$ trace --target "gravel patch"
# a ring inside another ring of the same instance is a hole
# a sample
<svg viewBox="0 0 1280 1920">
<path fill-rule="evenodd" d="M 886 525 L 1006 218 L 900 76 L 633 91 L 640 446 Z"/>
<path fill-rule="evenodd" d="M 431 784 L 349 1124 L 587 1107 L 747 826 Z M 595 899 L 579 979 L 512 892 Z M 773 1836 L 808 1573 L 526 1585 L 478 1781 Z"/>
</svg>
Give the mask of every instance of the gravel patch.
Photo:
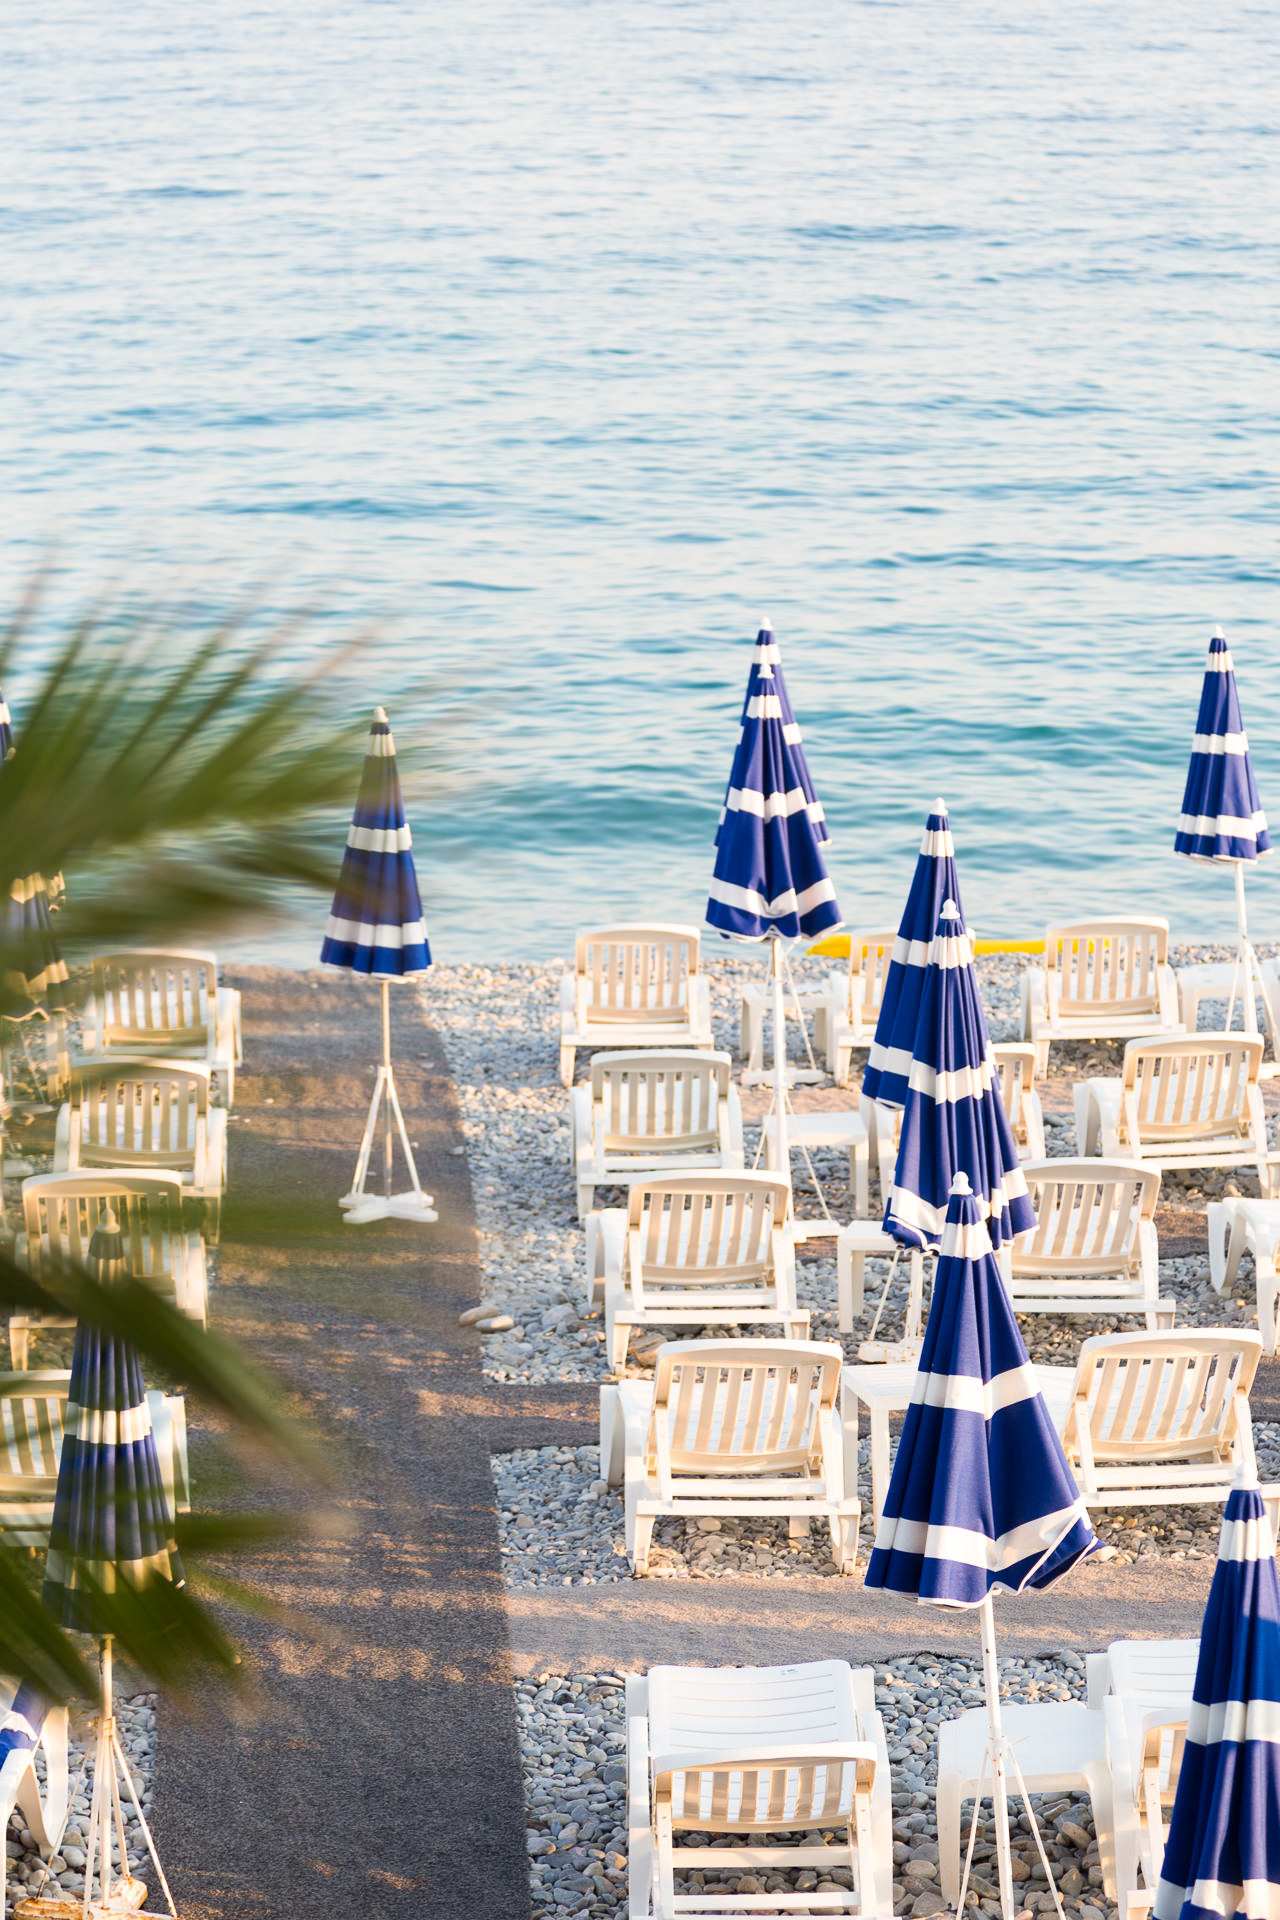
<svg viewBox="0 0 1280 1920">
<path fill-rule="evenodd" d="M 625 1744 L 624 1676 L 618 1672 L 537 1675 L 515 1687 L 526 1784 L 526 1821 L 534 1920 L 584 1920 L 626 1908 Z M 944 1659 L 925 1653 L 875 1667 L 876 1703 L 884 1718 L 892 1776 L 895 1914 L 925 1916 L 945 1910 L 939 1894 L 935 1816 L 936 1730 L 942 1722 L 983 1703 L 981 1659 Z M 1116 1911 L 1104 1898 L 1090 1803 L 1073 1793 L 1036 1795 L 1033 1802 L 1066 1910 L 1087 1920 L 1111 1920 Z M 1002 1698 L 1019 1701 L 1083 1700 L 1085 1693 L 1085 1662 L 1075 1653 L 1048 1654 L 1038 1659 L 999 1661 Z M 1016 1882 L 1024 1891 L 1023 1913 L 1052 1910 L 1052 1900 L 1019 1802 L 1011 1822 Z M 993 1831 L 989 1805 L 975 1848 L 969 1911 L 999 1917 Z M 725 1877 L 723 1890 L 755 1891 L 744 1877 Z M 815 1876 L 799 1874 L 793 1884 L 813 1886 Z M 850 1884 L 836 1869 L 833 1884 Z"/>
<path fill-rule="evenodd" d="M 6 1835 L 8 1878 L 6 1911 L 12 1912 L 15 1901 L 39 1890 L 47 1865 L 51 1868 L 42 1892 L 46 1898 L 77 1897 L 68 1912 L 78 1911 L 84 1885 L 85 1846 L 89 1823 L 94 1772 L 93 1753 L 95 1734 L 87 1719 L 78 1722 L 74 1714 L 69 1747 L 70 1783 L 74 1787 L 87 1753 L 86 1772 L 73 1796 L 70 1816 L 60 1849 L 49 1864 L 43 1861 L 23 1815 L 16 1808 L 9 1818 Z M 155 1752 L 156 1696 L 148 1693 L 115 1702 L 120 1735 L 144 1813 L 150 1825 Z M 148 1884 L 150 1907 L 163 1908 L 163 1896 L 132 1804 L 126 1807 L 126 1841 L 130 1869 Z M 42 1756 L 37 1756 L 37 1771 L 42 1773 Z"/>
</svg>

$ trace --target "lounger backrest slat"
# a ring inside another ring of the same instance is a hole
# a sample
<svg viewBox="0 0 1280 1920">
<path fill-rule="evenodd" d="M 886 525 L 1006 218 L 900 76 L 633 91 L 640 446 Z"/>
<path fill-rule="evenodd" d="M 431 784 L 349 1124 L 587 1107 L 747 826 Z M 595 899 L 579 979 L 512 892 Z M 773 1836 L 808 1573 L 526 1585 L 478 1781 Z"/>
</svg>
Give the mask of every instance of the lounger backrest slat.
<svg viewBox="0 0 1280 1920">
<path fill-rule="evenodd" d="M 1139 1230 L 1143 1218 L 1151 1219 L 1161 1180 L 1157 1172 L 1111 1163 L 1079 1162 L 1024 1163 L 1029 1193 L 1038 1224 L 1015 1243 L 1013 1264 L 1017 1273 L 1072 1272 L 1083 1275 L 1135 1271 L 1140 1257 Z"/>
<path fill-rule="evenodd" d="M 654 1780 L 655 1799 L 670 1803 L 672 1826 L 677 1829 L 724 1833 L 772 1832 L 845 1826 L 856 1794 L 870 1792 L 875 1770 L 874 1752 L 868 1747 L 862 1756 L 847 1758 L 801 1751 L 783 1758 L 771 1753 L 768 1760 L 732 1762 L 658 1770 Z"/>
<path fill-rule="evenodd" d="M 628 1212 L 632 1230 L 638 1234 L 643 1286 L 739 1286 L 774 1278 L 773 1232 L 786 1215 L 787 1191 L 782 1181 L 744 1176 L 706 1176 L 681 1181 L 674 1178 L 633 1186 Z"/>
<path fill-rule="evenodd" d="M 91 1239 L 108 1205 L 116 1213 L 131 1271 L 141 1279 L 171 1285 L 182 1235 L 180 1190 L 176 1174 L 169 1183 L 158 1177 L 78 1174 L 34 1177 L 23 1184 L 23 1203 L 29 1265 L 38 1276 L 43 1262 L 85 1264 Z"/>
<path fill-rule="evenodd" d="M 720 1102 L 728 1093 L 729 1065 L 728 1056 L 654 1053 L 622 1056 L 596 1055 L 591 1068 L 593 1102 L 601 1108 L 603 1143 L 605 1152 L 704 1151 L 720 1145 Z"/>
<path fill-rule="evenodd" d="M 889 967 L 892 961 L 896 929 L 851 934 L 847 988 L 847 1020 L 863 1027 L 874 1026 L 879 1014 Z"/>
<path fill-rule="evenodd" d="M 133 1044 L 146 1047 L 203 1048 L 216 1028 L 216 962 L 212 954 L 137 952 L 98 956 L 92 963 L 93 994 L 100 1013 L 101 1043 L 105 1051 Z"/>
<path fill-rule="evenodd" d="M 696 1474 L 816 1472 L 821 1453 L 819 1419 L 823 1408 L 833 1405 L 840 1369 L 838 1356 L 820 1355 L 810 1361 L 788 1353 L 780 1357 L 762 1356 L 756 1343 L 737 1342 L 730 1345 L 700 1342 L 700 1352 L 660 1353 L 655 1383 L 654 1422 L 666 1422 L 672 1472 Z"/>
<path fill-rule="evenodd" d="M 1078 1387 L 1086 1396 L 1094 1459 L 1155 1462 L 1200 1459 L 1225 1463 L 1230 1458 L 1232 1409 L 1238 1392 L 1249 1392 L 1260 1344 L 1246 1335 L 1238 1339 L 1214 1334 L 1100 1336 L 1084 1343 Z"/>
<path fill-rule="evenodd" d="M 207 1122 L 209 1103 L 209 1074 L 207 1069 L 148 1062 L 126 1070 L 76 1069 L 72 1075 L 70 1093 L 73 1126 L 78 1127 L 80 1165 L 120 1167 L 131 1165 L 170 1167 L 180 1171 L 194 1169 L 200 1125 Z"/>
<path fill-rule="evenodd" d="M 10 1495 L 21 1493 L 47 1497 L 56 1485 L 70 1380 L 70 1372 L 0 1373 L 0 1491 Z"/>
<path fill-rule="evenodd" d="M 1045 964 L 1059 1012 L 1071 1017 L 1102 1013 L 1109 1016 L 1158 1014 L 1160 1009 L 1159 969 L 1167 964 L 1168 930 L 1166 922 L 1103 920 L 1047 928 L 1045 946 Z"/>
<path fill-rule="evenodd" d="M 1257 1083 L 1263 1043 L 1257 1036 L 1199 1035 L 1149 1041 L 1130 1041 L 1125 1049 L 1124 1072 L 1126 1127 L 1136 1127 L 1141 1144 L 1180 1140 L 1245 1137 L 1250 1133 L 1249 1088 Z"/>
<path fill-rule="evenodd" d="M 686 1017 L 690 1004 L 690 982 L 698 973 L 699 941 L 695 930 L 645 927 L 620 927 L 589 930 L 577 936 L 575 962 L 577 978 L 586 985 L 585 1019 L 615 1025 L 666 1025 Z"/>
</svg>

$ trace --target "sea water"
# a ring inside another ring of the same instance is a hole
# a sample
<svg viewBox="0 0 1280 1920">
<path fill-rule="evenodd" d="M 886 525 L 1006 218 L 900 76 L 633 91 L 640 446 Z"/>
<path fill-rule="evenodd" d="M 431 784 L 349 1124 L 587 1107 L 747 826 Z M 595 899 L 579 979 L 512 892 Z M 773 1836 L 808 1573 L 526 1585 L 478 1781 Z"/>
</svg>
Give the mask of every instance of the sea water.
<svg viewBox="0 0 1280 1920">
<path fill-rule="evenodd" d="M 8 600 L 55 542 L 52 622 L 112 581 L 128 594 L 192 594 L 209 606 L 248 588 L 321 608 L 314 645 L 374 626 L 352 703 L 388 706 L 401 751 L 428 923 L 439 958 L 565 953 L 576 925 L 617 918 L 701 919 L 754 630 L 770 615 L 832 835 L 832 865 L 847 922 L 896 920 L 929 803 L 950 803 L 967 912 L 982 932 L 1031 933 L 1050 918 L 1096 911 L 1164 911 L 1179 935 L 1223 933 L 1233 921 L 1231 881 L 1171 853 L 1207 641 L 1216 621 L 1232 640 L 1262 799 L 1280 821 L 1277 111 L 1280 19 L 1268 6 L 967 0 L 754 0 L 227 0 L 199 10 L 139 0 L 125 10 L 53 0 L 8 16 L 0 195 L 5 327 L 0 343 L 0 574 Z M 313 958 L 327 903 L 319 899 L 262 952 Z M 1250 886 L 1258 934 L 1280 933 L 1268 863 Z M 18 712 L 35 663 L 16 661 L 7 690 Z"/>
</svg>

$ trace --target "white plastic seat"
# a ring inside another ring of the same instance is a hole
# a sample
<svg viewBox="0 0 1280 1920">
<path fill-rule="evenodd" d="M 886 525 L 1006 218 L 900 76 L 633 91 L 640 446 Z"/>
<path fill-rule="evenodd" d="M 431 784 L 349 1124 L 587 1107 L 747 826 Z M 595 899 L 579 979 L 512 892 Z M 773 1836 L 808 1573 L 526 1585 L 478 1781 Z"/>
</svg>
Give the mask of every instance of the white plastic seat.
<svg viewBox="0 0 1280 1920">
<path fill-rule="evenodd" d="M 1277 1249 L 1280 1245 L 1280 1199 L 1254 1199 L 1243 1196 L 1229 1196 L 1224 1200 L 1210 1202 L 1207 1209 L 1210 1273 L 1212 1285 L 1220 1293 L 1236 1284 L 1240 1260 L 1247 1249 L 1254 1257 L 1257 1320 L 1265 1354 L 1275 1353 L 1280 1329 L 1280 1281 L 1277 1277 Z"/>
<path fill-rule="evenodd" d="M 896 927 L 866 932 L 851 932 L 848 967 L 841 973 L 832 972 L 820 1000 L 815 999 L 815 1042 L 825 1053 L 829 1070 L 839 1085 L 848 1084 L 853 1049 L 870 1046 L 880 1012 L 885 982 L 898 936 Z"/>
<path fill-rule="evenodd" d="M 35 1549 L 47 1547 L 52 1520 L 71 1376 L 69 1369 L 0 1372 L 0 1537 L 7 1545 Z M 147 1399 L 170 1519 L 190 1506 L 184 1397 L 148 1390 Z"/>
<path fill-rule="evenodd" d="M 675 1171 L 742 1171 L 744 1166 L 740 1101 L 730 1078 L 730 1056 L 715 1052 L 603 1052 L 593 1058 L 588 1079 L 571 1090 L 571 1150 L 580 1219 L 592 1210 L 597 1185 L 621 1185 Z"/>
<path fill-rule="evenodd" d="M 689 926 L 640 924 L 593 928 L 580 933 L 576 938 L 574 971 L 562 979 L 559 1065 L 562 1084 L 571 1086 L 577 1048 L 711 1048 L 712 1042 L 709 988 L 701 973 L 698 929 Z"/>
<path fill-rule="evenodd" d="M 1116 1855 L 1116 1874 L 1121 1908 L 1129 1911 L 1151 1899 L 1159 1883 L 1166 1833 L 1166 1818 L 1176 1791 L 1191 1704 L 1200 1643 L 1195 1641 L 1114 1641 L 1107 1649 L 1103 1708 L 1108 1765 L 1111 1774 Z"/>
<path fill-rule="evenodd" d="M 1038 1225 L 1014 1241 L 1010 1257 L 1009 1293 L 1017 1313 L 1049 1312 L 1098 1315 L 1141 1314 L 1149 1331 L 1173 1326 L 1177 1300 L 1159 1297 L 1159 1251 L 1154 1216 L 1161 1183 L 1159 1171 L 1122 1161 L 1052 1159 L 1022 1164 Z"/>
<path fill-rule="evenodd" d="M 790 1189 L 784 1180 L 745 1174 L 677 1174 L 632 1184 L 627 1207 L 593 1212 L 587 1220 L 587 1268 L 592 1299 L 597 1281 L 603 1282 L 607 1359 L 612 1372 L 623 1371 L 629 1337 L 634 1328 L 777 1325 L 789 1340 L 808 1338 L 810 1314 L 796 1305 L 794 1253 L 789 1229 Z"/>
<path fill-rule="evenodd" d="M 1181 1031 L 1176 979 L 1168 961 L 1168 922 L 1158 917 L 1132 916 L 1091 919 L 1046 927 L 1044 964 L 1025 968 L 1022 981 L 1022 1038 L 1036 1046 L 1038 1076 L 1047 1073 L 1051 1041 L 1118 1039 Z"/>
<path fill-rule="evenodd" d="M 227 1108 L 234 1102 L 234 1070 L 242 1061 L 240 992 L 218 985 L 216 956 L 205 951 L 138 951 L 100 955 L 92 961 L 92 994 L 84 1014 L 84 1056 L 151 1056 L 200 1060 L 221 1077 Z"/>
<path fill-rule="evenodd" d="M 1261 1349 L 1260 1336 L 1244 1331 L 1197 1329 L 1192 1331 L 1106 1334 L 1082 1342 L 1063 1439 L 1065 1450 L 1085 1503 L 1092 1507 L 1160 1506 L 1225 1502 L 1239 1469 L 1251 1480 L 1257 1473 L 1248 1395 Z M 1280 1513 L 1280 1486 L 1268 1484 L 1261 1488 L 1273 1528 Z"/>
<path fill-rule="evenodd" d="M 1177 977 L 1182 1024 L 1190 1034 L 1197 1030 L 1200 1009 L 1203 1002 L 1235 1002 L 1240 1008 L 1242 979 L 1238 963 L 1227 961 L 1194 964 L 1178 967 Z M 1280 1059 L 1276 1046 L 1280 1040 L 1280 959 L 1262 959 L 1257 961 L 1258 975 L 1256 985 L 1255 1010 L 1260 1016 L 1260 1024 L 1270 1037 L 1273 1058 Z M 1243 1008 L 1236 1016 L 1243 1020 Z"/>
<path fill-rule="evenodd" d="M 804 1538 L 813 1519 L 827 1524 L 838 1570 L 854 1570 L 860 1513 L 856 1480 L 856 1445 L 847 1458 L 841 1406 L 842 1350 L 831 1343 L 746 1340 L 670 1342 L 658 1351 L 653 1381 L 630 1379 L 601 1386 L 601 1478 L 624 1487 L 626 1552 L 637 1575 L 647 1571 L 654 1520 L 667 1515 L 693 1519 L 710 1516 L 786 1518 L 792 1538 Z"/>
<path fill-rule="evenodd" d="M 1131 1041 L 1125 1046 L 1122 1078 L 1090 1078 L 1074 1088 L 1077 1148 L 1084 1157 L 1101 1151 L 1103 1159 L 1137 1161 L 1164 1171 L 1193 1168 L 1255 1166 L 1263 1196 L 1269 1194 L 1273 1176 L 1259 1078 L 1263 1041 L 1244 1034 L 1199 1034 Z"/>
<path fill-rule="evenodd" d="M 1041 1102 L 1034 1085 L 1036 1069 L 1036 1049 L 1029 1043 L 1004 1043 L 993 1046 L 992 1051 L 999 1078 L 1000 1095 L 1021 1160 L 1043 1160 L 1046 1156 L 1044 1125 Z"/>
<path fill-rule="evenodd" d="M 923 1254 L 920 1248 L 901 1249 L 892 1236 L 885 1232 L 878 1219 L 854 1220 L 840 1228 L 836 1236 L 837 1272 L 837 1327 L 841 1333 L 852 1332 L 854 1319 L 863 1312 L 865 1259 L 869 1256 L 892 1259 L 896 1253 L 905 1252 L 909 1272 L 908 1323 L 919 1321 L 923 1303 Z"/>
<path fill-rule="evenodd" d="M 55 1172 L 101 1169 L 135 1172 L 170 1171 L 178 1173 L 185 1194 L 203 1203 L 206 1239 L 216 1243 L 226 1179 L 227 1112 L 212 1106 L 209 1067 L 165 1061 L 121 1061 L 108 1065 L 75 1067 L 70 1076 L 69 1098 L 58 1115 L 54 1160 Z"/>
<path fill-rule="evenodd" d="M 805 1149 L 845 1151 L 848 1159 L 848 1185 L 854 1196 L 855 1212 L 865 1216 L 868 1204 L 869 1140 L 867 1125 L 858 1110 L 819 1110 L 786 1114 L 787 1155 Z M 788 1175 L 790 1170 L 779 1165 L 776 1114 L 768 1114 L 762 1122 L 763 1161 L 766 1167 Z"/>
<path fill-rule="evenodd" d="M 830 1912 L 870 1917 L 889 1913 L 892 1905 L 892 1820 L 889 1764 L 883 1722 L 875 1708 L 872 1672 L 835 1660 L 780 1667 L 727 1669 L 660 1667 L 626 1682 L 629 1920 L 669 1920 L 694 1912 L 729 1920 L 765 1912 Z M 849 1871 L 853 1890 L 750 1893 L 676 1892 L 678 1876 L 788 1872 L 803 1868 Z M 677 1834 L 737 1835 L 753 1844 L 727 1846 L 678 1845 Z M 833 1828 L 838 1836 L 834 1844 L 782 1842 L 780 1834 L 816 1834 Z"/>
<path fill-rule="evenodd" d="M 1117 1882 L 1111 1776 L 1107 1760 L 1104 1712 L 1076 1702 L 1001 1703 L 1001 1718 L 1029 1794 L 1068 1790 L 1087 1792 L 1091 1802 L 1104 1889 L 1108 1899 L 1115 1902 Z M 978 1794 L 989 1735 L 989 1720 L 986 1708 L 972 1708 L 939 1726 L 936 1801 L 940 1887 L 943 1899 L 954 1909 L 959 1899 L 963 1801 Z M 990 1770 L 985 1777 L 989 1792 Z"/>
<path fill-rule="evenodd" d="M 168 1172 L 147 1175 L 82 1172 L 33 1176 L 22 1183 L 24 1230 L 17 1239 L 14 1256 L 39 1279 L 52 1266 L 68 1263 L 83 1266 L 104 1209 L 110 1205 L 118 1217 L 132 1273 L 152 1285 L 203 1326 L 207 1318 L 207 1267 L 203 1238 L 182 1228 L 182 1193 L 179 1175 Z M 31 1312 L 10 1315 L 9 1336 L 12 1365 L 18 1369 L 26 1367 L 30 1334 L 39 1329 L 74 1327 L 74 1317 Z"/>
<path fill-rule="evenodd" d="M 65 1705 L 38 1702 L 30 1687 L 20 1692 L 18 1680 L 0 1676 L 0 1731 L 6 1736 L 0 1767 L 0 1832 L 7 1836 L 9 1817 L 17 1807 L 42 1856 L 48 1859 L 64 1827 L 68 1797 L 68 1713 Z M 6 1909 L 7 1856 L 0 1854 L 0 1912 Z M 43 1756 L 43 1768 L 36 1768 L 37 1753 Z"/>
</svg>

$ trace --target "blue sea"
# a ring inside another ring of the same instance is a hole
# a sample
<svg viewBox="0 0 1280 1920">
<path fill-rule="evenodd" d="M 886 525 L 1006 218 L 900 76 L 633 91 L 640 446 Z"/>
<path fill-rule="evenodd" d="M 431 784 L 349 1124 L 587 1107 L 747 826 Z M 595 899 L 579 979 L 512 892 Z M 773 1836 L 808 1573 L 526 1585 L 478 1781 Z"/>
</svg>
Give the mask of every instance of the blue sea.
<svg viewBox="0 0 1280 1920">
<path fill-rule="evenodd" d="M 386 704 L 400 744 L 429 929 L 439 959 L 563 954 L 579 923 L 651 915 L 700 921 L 754 631 L 771 616 L 832 839 L 845 920 L 873 926 L 898 917 L 928 804 L 949 802 L 969 917 L 983 933 L 1022 933 L 1090 909 L 1165 911 L 1179 937 L 1226 934 L 1234 922 L 1231 882 L 1171 854 L 1208 635 L 1219 621 L 1232 641 L 1263 804 L 1280 820 L 1280 225 L 1280 16 L 1269 6 L 888 0 L 626 0 L 224 0 L 207 8 L 52 0 L 7 17 L 0 200 L 5 324 L 0 340 L 0 575 L 8 601 L 53 544 L 52 620 L 113 582 L 128 594 L 228 599 L 249 587 L 319 608 L 315 645 L 373 626 L 358 702 Z M 257 942 L 267 957 L 314 958 L 326 905 Z M 1259 937 L 1280 933 L 1273 862 L 1250 892 Z M 22 664 L 6 690 L 21 717 Z"/>
</svg>

